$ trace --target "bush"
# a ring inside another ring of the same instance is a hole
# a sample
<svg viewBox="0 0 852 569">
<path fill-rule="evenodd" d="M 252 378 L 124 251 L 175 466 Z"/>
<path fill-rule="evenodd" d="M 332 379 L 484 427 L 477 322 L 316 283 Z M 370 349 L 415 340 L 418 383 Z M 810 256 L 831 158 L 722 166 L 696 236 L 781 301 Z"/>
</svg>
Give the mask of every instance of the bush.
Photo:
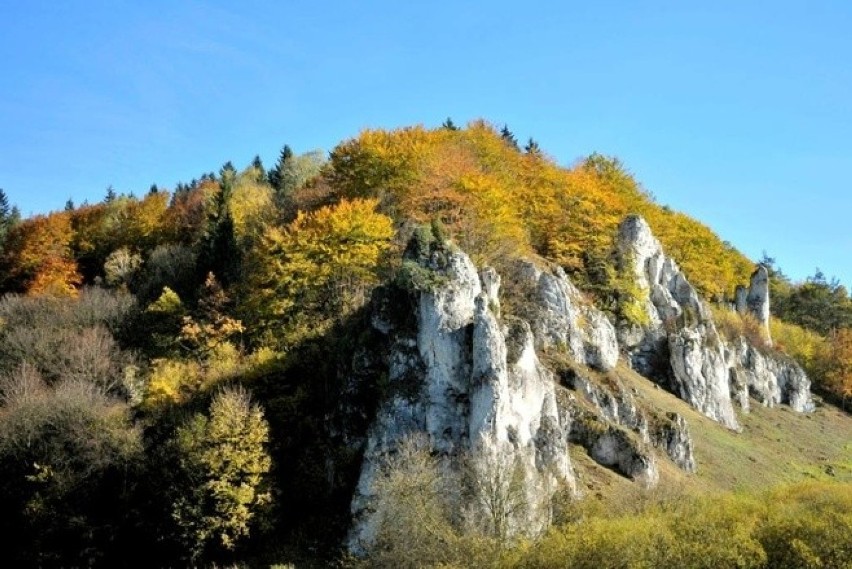
<svg viewBox="0 0 852 569">
<path fill-rule="evenodd" d="M 2 402 L 0 409 L 0 512 L 0 528 L 7 542 L 15 545 L 7 554 L 6 561 L 12 565 L 53 566 L 90 566 L 109 549 L 110 541 L 114 539 L 125 515 L 123 500 L 142 449 L 140 432 L 132 426 L 128 405 L 106 394 L 102 388 L 82 379 L 63 379 L 50 388 L 33 367 L 25 365 L 0 379 Z"/>
<path fill-rule="evenodd" d="M 641 512 L 608 518 L 582 518 L 577 522 L 554 528 L 538 541 L 527 543 L 504 556 L 501 566 L 531 568 L 677 567 L 704 568 L 730 567 L 745 568 L 807 567 L 848 568 L 852 553 L 852 489 L 848 485 L 825 483 L 805 483 L 781 488 L 755 496 L 737 495 L 710 496 L 652 507 Z"/>
<path fill-rule="evenodd" d="M 133 357 L 120 349 L 107 327 L 120 328 L 133 301 L 127 302 L 127 295 L 112 295 L 96 288 L 83 293 L 77 301 L 61 302 L 48 298 L 6 297 L 0 304 L 0 316 L 4 324 L 0 337 L 0 371 L 10 372 L 25 363 L 36 368 L 47 381 L 55 383 L 62 379 L 88 380 L 113 393 L 122 393 L 126 369 L 135 364 Z"/>
<path fill-rule="evenodd" d="M 771 350 L 772 346 L 764 328 L 752 314 L 742 314 L 726 308 L 713 306 L 712 311 L 717 328 L 724 338 L 730 341 L 736 341 L 742 336 L 753 346 L 759 350 L 765 352 Z"/>
</svg>

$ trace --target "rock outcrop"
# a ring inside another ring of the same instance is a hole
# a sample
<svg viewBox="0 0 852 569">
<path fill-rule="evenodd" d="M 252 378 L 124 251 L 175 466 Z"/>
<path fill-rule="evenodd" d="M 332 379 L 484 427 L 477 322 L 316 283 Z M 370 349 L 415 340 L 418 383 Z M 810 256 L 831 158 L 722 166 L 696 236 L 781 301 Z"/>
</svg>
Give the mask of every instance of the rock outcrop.
<svg viewBox="0 0 852 569">
<path fill-rule="evenodd" d="M 759 265 L 751 276 L 746 301 L 749 311 L 753 314 L 760 324 L 768 330 L 770 314 L 769 277 L 767 268 L 763 265 Z"/>
<path fill-rule="evenodd" d="M 542 350 L 554 347 L 564 347 L 578 363 L 603 371 L 615 368 L 619 355 L 619 350 L 615 328 L 605 315 L 583 300 L 581 294 L 571 282 L 561 268 L 541 269 L 531 261 L 519 261 L 513 272 L 514 283 L 525 291 L 526 302 L 521 311 L 523 317 L 531 322 L 537 349 Z"/>
<path fill-rule="evenodd" d="M 628 327 L 620 336 L 635 368 L 642 374 L 665 383 L 680 397 L 709 417 L 732 429 L 738 429 L 738 424 L 731 400 L 729 384 L 729 374 L 722 343 L 709 310 L 673 260 L 667 257 L 645 221 L 639 216 L 630 216 L 620 225 L 617 246 L 622 263 L 630 267 L 638 284 L 647 294 L 643 302 L 648 319 L 645 325 Z"/>
<path fill-rule="evenodd" d="M 418 245 L 406 253 L 412 277 L 393 290 L 407 298 L 411 309 L 400 315 L 399 307 L 380 298 L 374 303 L 373 328 L 384 340 L 381 356 L 386 359 L 387 387 L 366 438 L 361 474 L 352 503 L 354 524 L 348 545 L 355 553 L 373 541 L 377 527 L 372 505 L 374 486 L 386 458 L 396 453 L 407 439 L 417 437 L 447 470 L 459 475 L 460 461 L 492 469 L 507 465 L 518 473 L 526 507 L 512 514 L 507 527 L 508 534 L 541 532 L 549 522 L 551 496 L 558 486 L 577 492 L 578 485 L 569 454 L 569 443 L 581 444 L 595 461 L 645 485 L 655 485 L 660 477 L 656 449 L 687 473 L 697 469 L 689 428 L 683 416 L 647 408 L 621 381 L 617 364 L 622 353 L 634 369 L 670 390 L 705 415 L 732 429 L 739 429 L 734 403 L 747 413 L 751 397 L 766 406 L 785 404 L 802 413 L 813 409 L 808 378 L 797 364 L 763 346 L 753 346 L 743 338 L 727 343 L 718 333 L 710 310 L 673 260 L 667 257 L 645 220 L 632 215 L 621 224 L 616 247 L 622 264 L 643 291 L 640 302 L 645 318 L 615 327 L 605 314 L 587 303 L 562 270 L 531 261 L 518 261 L 504 276 L 487 267 L 479 273 L 467 255 L 448 244 Z M 737 290 L 736 307 L 753 312 L 765 326 L 768 321 L 768 286 L 765 269 L 757 269 L 748 291 L 743 287 Z"/>
<path fill-rule="evenodd" d="M 796 411 L 807 412 L 814 408 L 810 393 L 810 383 L 801 367 L 791 360 L 768 349 L 762 350 L 741 338 L 729 346 L 717 331 L 710 311 L 673 260 L 667 257 L 645 221 L 638 216 L 630 216 L 620 225 L 618 249 L 622 262 L 632 270 L 637 282 L 648 294 L 643 300 L 648 319 L 647 324 L 622 327 L 619 336 L 633 366 L 641 373 L 661 383 L 707 416 L 733 429 L 739 428 L 732 402 L 736 402 L 743 411 L 749 411 L 749 396 L 768 406 L 784 403 Z M 752 313 L 764 328 L 765 338 L 769 339 L 769 294 L 768 271 L 761 265 L 752 275 L 749 288 L 738 287 L 735 293 L 735 309 Z"/>
<path fill-rule="evenodd" d="M 751 314 L 762 327 L 767 341 L 771 346 L 771 337 L 769 325 L 770 310 L 769 274 L 765 265 L 759 265 L 751 276 L 748 289 L 741 285 L 737 286 L 735 292 L 735 310 L 741 314 Z"/>
<path fill-rule="evenodd" d="M 442 276 L 434 290 L 420 291 L 415 330 L 393 330 L 380 318 L 384 331 L 394 337 L 389 358 L 389 383 L 393 393 L 381 407 L 368 436 L 361 474 L 352 506 L 355 524 L 348 543 L 353 552 L 372 541 L 376 528 L 369 509 L 373 483 L 384 457 L 392 453 L 408 436 L 426 435 L 432 452 L 445 456 L 465 456 L 469 461 L 522 466 L 524 491 L 530 494 L 528 504 L 550 505 L 540 496 L 560 483 L 576 489 L 576 483 L 568 451 L 568 431 L 572 418 L 560 414 L 556 401 L 556 384 L 536 354 L 534 335 L 524 320 L 502 325 L 494 314 L 500 285 L 499 275 L 488 269 L 479 275 L 468 257 L 459 250 L 442 250 L 434 253 L 425 268 Z M 548 512 L 526 510 L 524 519 L 512 520 L 511 532 L 537 532 L 547 524 Z"/>
<path fill-rule="evenodd" d="M 684 470 L 692 473 L 696 471 L 697 467 L 694 455 L 694 448 L 693 443 L 686 420 L 680 414 L 670 412 L 661 417 L 657 417 L 651 431 L 651 437 L 653 445 L 662 449 L 674 463 Z"/>
<path fill-rule="evenodd" d="M 768 351 L 763 351 L 747 342 L 743 337 L 729 344 L 726 355 L 727 362 L 730 369 L 732 390 L 736 389 L 739 393 L 737 399 L 744 410 L 748 412 L 748 397 L 753 398 L 764 406 L 769 407 L 785 404 L 799 412 L 812 412 L 815 407 L 811 395 L 809 379 L 800 366 L 787 357 Z"/>
</svg>

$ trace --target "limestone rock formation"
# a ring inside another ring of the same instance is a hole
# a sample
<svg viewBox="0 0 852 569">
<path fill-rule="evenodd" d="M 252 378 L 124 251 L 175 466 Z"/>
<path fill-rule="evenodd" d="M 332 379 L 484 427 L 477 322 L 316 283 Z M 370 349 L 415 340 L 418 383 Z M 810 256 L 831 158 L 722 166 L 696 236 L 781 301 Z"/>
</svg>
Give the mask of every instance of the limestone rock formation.
<svg viewBox="0 0 852 569">
<path fill-rule="evenodd" d="M 815 409 L 810 390 L 810 382 L 802 368 L 789 358 L 767 351 L 763 351 L 749 344 L 743 337 L 728 346 L 726 356 L 732 379 L 732 388 L 735 381 L 741 390 L 746 389 L 747 395 L 742 397 L 747 403 L 748 395 L 767 407 L 773 407 L 784 403 L 799 412 L 811 412 Z M 748 410 L 747 405 L 744 410 Z"/>
<path fill-rule="evenodd" d="M 746 304 L 748 309 L 762 326 L 767 342 L 771 345 L 772 343 L 769 325 L 770 313 L 769 277 L 767 268 L 760 264 L 750 277 L 750 284 L 746 299 Z"/>
<path fill-rule="evenodd" d="M 467 255 L 447 243 L 411 253 L 416 266 L 409 289 L 390 287 L 406 297 L 411 309 L 403 312 L 388 299 L 374 298 L 372 327 L 385 342 L 377 357 L 386 360 L 387 390 L 367 433 L 360 477 L 352 503 L 354 524 L 348 545 L 355 553 L 373 541 L 377 528 L 372 506 L 374 483 L 383 463 L 410 437 L 420 437 L 446 470 L 458 476 L 460 459 L 492 469 L 507 465 L 519 471 L 526 508 L 513 514 L 507 528 L 509 534 L 541 532 L 550 521 L 550 497 L 559 485 L 577 493 L 578 485 L 569 455 L 569 443 L 581 444 L 594 460 L 645 486 L 658 483 L 657 449 L 687 473 L 697 469 L 689 428 L 683 416 L 652 410 L 623 385 L 617 365 L 622 353 L 634 369 L 664 386 L 707 416 L 732 429 L 739 429 L 733 402 L 747 413 L 751 397 L 766 406 L 785 404 L 802 413 L 813 409 L 809 381 L 799 366 L 765 347 L 753 346 L 743 339 L 727 344 L 717 331 L 710 310 L 640 217 L 630 216 L 621 224 L 616 247 L 621 261 L 645 293 L 640 300 L 647 319 L 615 328 L 608 317 L 585 300 L 561 269 L 521 260 L 502 275 L 487 267 L 479 273 Z M 768 283 L 758 268 L 749 291 L 739 290 L 736 304 L 768 317 Z"/>
<path fill-rule="evenodd" d="M 639 216 L 630 216 L 620 225 L 617 246 L 621 261 L 632 269 L 636 281 L 647 294 L 644 303 L 648 319 L 648 325 L 625 330 L 620 336 L 635 368 L 642 374 L 660 381 L 667 381 L 674 392 L 704 414 L 732 429 L 738 429 L 738 424 L 730 397 L 729 374 L 721 341 L 709 310 L 673 260 L 667 257 L 645 221 Z"/>
<path fill-rule="evenodd" d="M 664 451 L 674 463 L 687 472 L 695 472 L 697 467 L 694 455 L 694 448 L 693 443 L 686 420 L 679 414 L 671 412 L 662 417 L 658 417 L 652 429 L 651 436 L 653 444 Z"/>
<path fill-rule="evenodd" d="M 744 412 L 749 411 L 749 396 L 767 407 L 785 403 L 798 412 L 808 412 L 814 408 L 810 393 L 810 382 L 801 367 L 791 360 L 769 350 L 760 350 L 742 338 L 728 346 L 717 331 L 711 313 L 674 261 L 667 257 L 645 221 L 638 216 L 630 216 L 622 224 L 619 231 L 618 248 L 622 261 L 633 270 L 636 280 L 648 294 L 644 301 L 649 323 L 644 326 L 627 326 L 620 330 L 620 338 L 633 366 L 641 373 L 662 383 L 704 414 L 733 429 L 739 428 L 731 401 L 736 401 Z M 769 305 L 768 271 L 761 265 L 752 275 L 749 288 L 738 287 L 735 296 L 735 309 L 752 313 L 764 327 L 768 339 Z"/>
<path fill-rule="evenodd" d="M 749 310 L 756 318 L 760 324 L 768 328 L 770 313 L 769 284 L 769 277 L 767 268 L 763 265 L 759 265 L 750 277 L 750 284 L 746 299 L 746 303 Z"/>
<path fill-rule="evenodd" d="M 389 383 L 393 393 L 381 407 L 368 436 L 361 475 L 352 505 L 355 522 L 348 547 L 354 551 L 371 542 L 376 529 L 369 508 L 373 482 L 384 457 L 395 450 L 408 435 L 425 434 L 433 452 L 446 456 L 466 454 L 469 459 L 487 464 L 513 464 L 523 466 L 524 491 L 530 494 L 528 504 L 545 504 L 539 497 L 560 482 L 571 488 L 577 487 L 568 452 L 568 430 L 572 418 L 560 414 L 556 402 L 556 386 L 549 371 L 539 361 L 529 325 L 522 321 L 509 326 L 499 323 L 494 313 L 500 282 L 496 273 L 488 269 L 479 275 L 467 255 L 455 249 L 434 255 L 426 268 L 445 277 L 434 290 L 419 292 L 415 331 L 393 330 L 380 318 L 381 328 L 394 337 L 389 362 Z M 548 512 L 529 511 L 510 528 L 515 532 L 534 532 L 544 528 Z"/>
<path fill-rule="evenodd" d="M 618 361 L 619 349 L 615 329 L 605 315 L 583 300 L 581 294 L 571 282 L 561 268 L 543 270 L 531 261 L 522 261 L 517 264 L 513 276 L 518 280 L 517 284 L 527 290 L 528 304 L 523 311 L 523 317 L 531 322 L 537 348 L 541 350 L 553 347 L 565 347 L 577 362 L 604 371 L 613 369 Z"/>
</svg>

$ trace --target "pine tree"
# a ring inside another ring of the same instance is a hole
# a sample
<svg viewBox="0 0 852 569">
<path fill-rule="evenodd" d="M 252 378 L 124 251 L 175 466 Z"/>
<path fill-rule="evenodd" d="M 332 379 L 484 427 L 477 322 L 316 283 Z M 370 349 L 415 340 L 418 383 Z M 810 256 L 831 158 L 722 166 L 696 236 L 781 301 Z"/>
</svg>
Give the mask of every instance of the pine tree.
<svg viewBox="0 0 852 569">
<path fill-rule="evenodd" d="M 281 151 L 279 159 L 275 166 L 269 171 L 268 176 L 269 183 L 275 190 L 279 192 L 283 190 L 282 186 L 284 178 L 284 173 L 292 160 L 294 156 L 291 148 L 285 144 Z"/>
<path fill-rule="evenodd" d="M 442 123 L 442 128 L 452 131 L 457 131 L 458 127 L 455 125 L 450 117 L 449 116 L 443 124 Z"/>
<path fill-rule="evenodd" d="M 227 161 L 221 168 L 219 174 L 220 180 L 220 185 L 224 194 L 224 198 L 226 201 L 229 199 L 232 188 L 237 176 L 237 172 L 231 161 Z M 197 187 L 197 181 L 194 180 L 194 187 Z"/>
<path fill-rule="evenodd" d="M 261 172 L 265 172 L 265 169 L 261 159 L 259 155 L 256 155 L 253 160 L 252 163 L 252 167 L 260 171 Z"/>
<path fill-rule="evenodd" d="M 531 137 L 530 137 L 527 144 L 525 145 L 524 150 L 527 154 L 536 155 L 540 155 L 541 151 L 538 143 Z"/>
<path fill-rule="evenodd" d="M 115 200 L 117 196 L 115 191 L 112 185 L 109 185 L 107 189 L 106 194 L 104 201 L 104 203 L 108 204 L 111 203 Z"/>
<path fill-rule="evenodd" d="M 504 126 L 501 130 L 500 133 L 503 140 L 512 147 L 518 151 L 519 147 L 517 140 L 513 134 L 508 128 L 508 126 L 504 124 Z"/>
<path fill-rule="evenodd" d="M 149 195 L 153 194 L 157 194 L 159 191 L 157 184 L 152 184 L 149 190 Z"/>
<path fill-rule="evenodd" d="M 233 218 L 228 205 L 236 173 L 226 165 L 222 170 L 222 184 L 217 196 L 215 205 L 208 216 L 206 232 L 200 243 L 198 263 L 199 275 L 202 279 L 212 272 L 220 281 L 226 287 L 238 279 L 241 271 L 242 255 L 237 243 Z"/>
<path fill-rule="evenodd" d="M 70 197 L 66 202 L 64 210 L 68 212 L 74 211 L 75 207 L 75 205 L 72 199 Z"/>
<path fill-rule="evenodd" d="M 10 206 L 6 195 L 4 190 L 0 187 L 0 219 L 4 220 L 8 218 L 10 214 Z"/>
</svg>

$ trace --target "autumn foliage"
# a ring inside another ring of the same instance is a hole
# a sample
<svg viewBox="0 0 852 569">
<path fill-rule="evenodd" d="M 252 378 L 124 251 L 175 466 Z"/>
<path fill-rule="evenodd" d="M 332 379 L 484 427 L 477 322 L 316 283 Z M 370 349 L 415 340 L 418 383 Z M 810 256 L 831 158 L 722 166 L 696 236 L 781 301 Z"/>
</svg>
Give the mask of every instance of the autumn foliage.
<svg viewBox="0 0 852 569">
<path fill-rule="evenodd" d="M 629 212 L 644 215 L 669 253 L 680 263 L 691 280 L 707 297 L 723 297 L 748 278 L 753 263 L 717 237 L 711 230 L 693 219 L 657 205 L 616 160 L 595 155 L 570 168 L 562 168 L 538 152 L 521 153 L 505 141 L 489 124 L 477 121 L 464 130 L 409 128 L 392 131 L 370 130 L 338 146 L 331 154 L 329 181 L 344 197 L 372 197 L 379 200 L 381 211 L 397 219 L 413 219 L 421 223 L 437 219 L 446 225 L 458 243 L 480 262 L 497 263 L 507 255 L 536 253 L 556 262 L 574 274 L 580 284 L 586 284 L 592 266 L 609 258 L 618 224 Z"/>
<path fill-rule="evenodd" d="M 45 216 L 38 216 L 25 221 L 12 229 L 7 239 L 3 260 L 6 270 L 5 288 L 30 294 L 48 294 L 62 296 L 74 296 L 82 280 L 77 268 L 77 264 L 71 253 L 71 245 L 73 234 L 69 215 L 62 213 Z"/>
</svg>

